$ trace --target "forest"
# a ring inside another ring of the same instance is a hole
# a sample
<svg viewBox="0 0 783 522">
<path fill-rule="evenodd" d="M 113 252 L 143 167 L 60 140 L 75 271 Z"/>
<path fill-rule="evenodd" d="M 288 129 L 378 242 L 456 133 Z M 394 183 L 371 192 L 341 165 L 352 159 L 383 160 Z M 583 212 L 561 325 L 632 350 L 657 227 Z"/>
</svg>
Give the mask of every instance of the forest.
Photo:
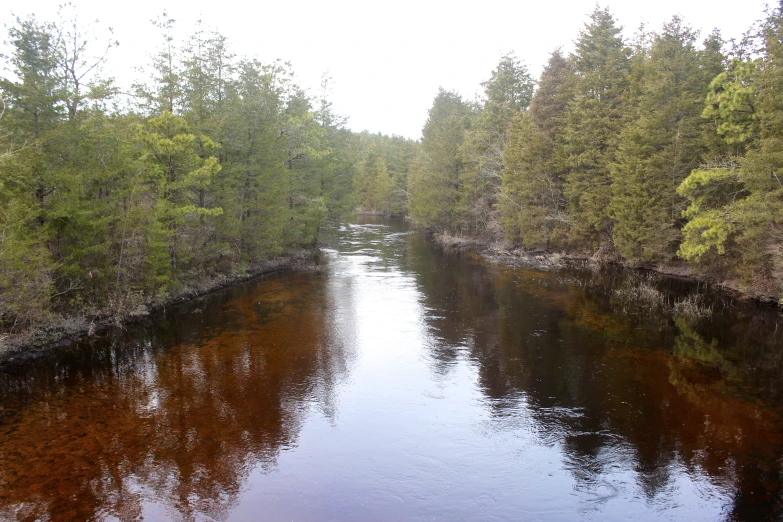
<svg viewBox="0 0 783 522">
<path fill-rule="evenodd" d="M 160 45 L 143 70 L 144 80 L 125 92 L 100 72 L 118 42 L 99 44 L 87 37 L 89 29 L 64 16 L 54 22 L 20 16 L 7 32 L 9 48 L 0 85 L 0 328 L 12 332 L 46 324 L 61 316 L 119 317 L 218 275 L 250 272 L 264 260 L 316 245 L 327 219 L 343 219 L 355 212 L 405 216 L 432 232 L 506 243 L 527 250 L 577 253 L 600 261 L 647 267 L 686 264 L 702 278 L 729 281 L 755 295 L 783 297 L 783 164 L 783 12 L 778 5 L 739 41 L 724 41 L 717 30 L 703 38 L 677 16 L 657 31 L 641 30 L 628 42 L 609 10 L 596 7 L 576 37 L 572 54 L 555 49 L 537 81 L 513 52 L 502 56 L 474 101 L 443 88 L 436 94 L 419 140 L 351 131 L 330 104 L 328 76 L 315 97 L 300 86 L 288 62 L 264 63 L 232 53 L 226 36 L 198 24 L 183 42 L 172 37 L 175 21 L 165 14 L 155 21 Z"/>
<path fill-rule="evenodd" d="M 717 29 L 703 39 L 677 16 L 655 32 L 640 30 L 630 42 L 622 38 L 620 25 L 607 9 L 596 8 L 576 38 L 574 52 L 568 55 L 556 48 L 537 82 L 514 54 L 504 56 L 483 86 L 483 99 L 467 101 L 457 93 L 442 89 L 434 99 L 409 176 L 409 214 L 415 221 L 442 233 L 502 239 L 528 250 L 581 254 L 597 261 L 652 268 L 682 264 L 699 277 L 724 282 L 756 296 L 783 297 L 783 182 L 779 173 L 783 163 L 783 13 L 778 5 L 739 41 L 724 41 Z"/>
</svg>

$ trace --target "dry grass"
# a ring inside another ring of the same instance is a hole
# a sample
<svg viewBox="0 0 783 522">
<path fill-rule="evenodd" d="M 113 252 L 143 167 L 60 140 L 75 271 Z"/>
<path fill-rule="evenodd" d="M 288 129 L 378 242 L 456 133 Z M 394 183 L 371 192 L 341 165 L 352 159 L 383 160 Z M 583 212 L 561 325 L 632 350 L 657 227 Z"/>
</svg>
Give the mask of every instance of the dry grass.
<svg viewBox="0 0 783 522">
<path fill-rule="evenodd" d="M 618 288 L 614 290 L 614 294 L 620 301 L 624 305 L 649 307 L 652 309 L 660 310 L 668 308 L 668 297 L 656 287 L 658 281 L 657 278 L 649 274 L 642 275 L 634 275 L 630 277 Z"/>
<path fill-rule="evenodd" d="M 462 248 L 479 246 L 484 244 L 478 238 L 459 236 L 452 235 L 447 232 L 442 232 L 434 235 L 434 238 L 437 243 L 443 246 L 451 248 Z"/>
<path fill-rule="evenodd" d="M 627 308 L 633 308 L 635 312 L 642 311 L 648 313 L 669 313 L 684 317 L 690 320 L 695 321 L 711 317 L 714 311 L 713 306 L 706 304 L 704 295 L 699 293 L 692 293 L 673 301 L 657 288 L 659 279 L 654 274 L 632 275 L 617 289 L 613 293 L 619 299 L 624 311 L 628 313 Z"/>
<path fill-rule="evenodd" d="M 690 294 L 682 299 L 675 301 L 673 308 L 673 312 L 678 315 L 681 315 L 689 319 L 696 320 L 711 317 L 713 313 L 713 309 L 711 305 L 707 305 L 702 294 Z"/>
</svg>

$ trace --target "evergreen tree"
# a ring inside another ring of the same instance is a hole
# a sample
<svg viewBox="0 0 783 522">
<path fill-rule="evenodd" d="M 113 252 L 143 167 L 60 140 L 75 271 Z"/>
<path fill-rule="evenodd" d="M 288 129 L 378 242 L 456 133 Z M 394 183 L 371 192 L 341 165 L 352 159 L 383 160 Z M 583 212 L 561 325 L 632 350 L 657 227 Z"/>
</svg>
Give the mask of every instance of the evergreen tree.
<svg viewBox="0 0 783 522">
<path fill-rule="evenodd" d="M 705 165 L 693 171 L 679 188 L 679 193 L 692 201 L 684 215 L 690 220 L 683 230 L 685 238 L 678 253 L 684 258 L 707 266 L 723 266 L 746 283 L 760 285 L 763 291 L 780 294 L 783 289 L 783 192 L 783 163 L 780 159 L 783 155 L 783 116 L 783 12 L 779 6 L 770 12 L 761 30 L 762 52 L 754 66 L 733 61 L 726 74 L 718 76 L 712 84 L 705 115 L 719 118 L 718 131 L 728 143 L 745 143 L 748 149 L 745 157 L 734 158 L 721 165 Z M 753 130 L 758 124 L 758 134 Z M 723 94 L 736 93 L 730 97 Z"/>
<path fill-rule="evenodd" d="M 620 35 L 621 29 L 607 9 L 596 8 L 576 42 L 576 50 L 572 58 L 575 73 L 574 96 L 569 108 L 566 129 L 566 140 L 569 145 L 570 159 L 569 172 L 564 183 L 564 192 L 569 201 L 569 212 L 575 216 L 570 236 L 575 243 L 592 248 L 611 239 L 611 222 L 606 210 L 609 203 L 610 189 L 609 171 L 617 150 L 619 133 L 625 121 L 630 68 L 629 51 Z"/>
<path fill-rule="evenodd" d="M 360 210 L 383 214 L 406 215 L 408 203 L 408 177 L 410 165 L 415 155 L 416 143 L 398 136 L 385 136 L 380 134 L 372 135 L 365 132 L 360 134 L 358 142 L 360 149 L 361 159 L 357 158 L 359 168 L 357 174 L 357 186 L 360 199 Z"/>
<path fill-rule="evenodd" d="M 544 248 L 562 246 L 571 220 L 567 213 L 566 202 L 563 192 L 563 181 L 568 169 L 568 158 L 564 130 L 574 77 L 570 66 L 558 49 L 551 56 L 540 78 L 538 87 L 527 112 L 518 112 L 509 130 L 509 141 L 505 150 L 501 197 L 499 203 L 503 228 L 508 238 L 515 241 L 520 240 L 526 246 Z"/>
<path fill-rule="evenodd" d="M 654 38 L 646 59 L 634 62 L 636 66 L 642 68 L 636 116 L 621 133 L 618 151 L 611 172 L 612 187 L 609 214 L 613 220 L 612 238 L 620 254 L 626 259 L 637 262 L 668 260 L 674 256 L 679 239 L 680 217 L 686 203 L 676 192 L 676 188 L 701 161 L 706 149 L 703 137 L 706 131 L 701 115 L 709 82 L 719 71 L 712 56 L 699 51 L 695 45 L 697 35 L 676 16 Z"/>
<path fill-rule="evenodd" d="M 16 25 L 9 29 L 10 43 L 12 47 L 12 55 L 5 57 L 11 73 L 18 79 L 13 81 L 6 78 L 0 79 L 0 87 L 8 103 L 8 109 L 5 115 L 7 127 L 12 129 L 15 135 L 23 142 L 42 138 L 45 133 L 55 127 L 62 117 L 62 93 L 57 70 L 59 57 L 56 42 L 55 28 L 52 24 L 40 23 L 32 16 L 26 19 L 16 18 Z"/>
<path fill-rule="evenodd" d="M 280 64 L 265 66 L 253 60 L 243 60 L 238 64 L 235 85 L 227 92 L 224 111 L 226 122 L 221 150 L 223 172 L 216 187 L 224 213 L 219 219 L 222 242 L 230 247 L 223 253 L 225 258 L 235 263 L 249 263 L 267 255 L 280 253 L 284 248 L 282 237 L 287 215 L 285 151 L 279 144 L 287 84 L 290 80 L 290 71 Z"/>
<path fill-rule="evenodd" d="M 165 112 L 176 114 L 180 112 L 183 94 L 182 89 L 182 72 L 180 66 L 179 50 L 176 45 L 173 34 L 175 20 L 165 12 L 151 23 L 161 32 L 162 42 L 161 48 L 152 59 L 151 66 L 152 70 L 151 83 L 138 83 L 134 85 L 137 97 L 141 103 L 141 107 L 147 114 L 159 115 Z"/>
<path fill-rule="evenodd" d="M 503 169 L 503 155 L 507 144 L 510 124 L 516 114 L 527 109 L 532 96 L 534 83 L 524 64 L 513 54 L 503 55 L 488 81 L 484 82 L 484 99 L 474 118 L 460 151 L 464 159 L 465 166 L 462 175 L 457 213 L 459 221 L 455 225 L 472 234 L 482 233 L 492 223 L 497 221 L 495 210 Z"/>
<path fill-rule="evenodd" d="M 469 124 L 469 107 L 458 94 L 440 88 L 435 98 L 423 130 L 420 150 L 411 167 L 409 182 L 409 209 L 412 217 L 423 226 L 441 230 L 448 230 L 454 225 L 457 215 L 456 210 L 459 199 L 461 175 L 464 167 L 459 151 Z"/>
<path fill-rule="evenodd" d="M 3 100 L 2 125 L 7 148 L 0 159 L 0 202 L 2 206 L 0 217 L 3 232 L 0 244 L 0 320 L 4 324 L 25 325 L 46 314 L 50 307 L 50 298 L 53 292 L 54 268 L 48 246 L 49 241 L 48 230 L 45 226 L 47 197 L 55 190 L 54 183 L 56 175 L 48 166 L 51 159 L 47 149 L 47 137 L 56 127 L 62 116 L 57 68 L 58 57 L 53 24 L 39 23 L 33 16 L 26 19 L 16 18 L 16 24 L 9 29 L 11 54 L 4 57 L 11 73 L 16 77 L 16 81 L 3 77 L 0 81 L 1 96 Z"/>
<path fill-rule="evenodd" d="M 213 144 L 208 137 L 193 135 L 184 119 L 166 111 L 159 116 L 151 118 L 138 131 L 138 139 L 145 149 L 141 160 L 147 167 L 149 181 L 157 190 L 158 198 L 157 215 L 169 231 L 169 252 L 173 270 L 190 270 L 195 273 L 209 256 L 203 255 L 208 242 L 212 238 L 210 218 L 222 214 L 222 208 L 213 206 L 210 186 L 221 167 L 214 156 L 203 159 L 198 155 L 199 150 L 212 148 Z"/>
</svg>

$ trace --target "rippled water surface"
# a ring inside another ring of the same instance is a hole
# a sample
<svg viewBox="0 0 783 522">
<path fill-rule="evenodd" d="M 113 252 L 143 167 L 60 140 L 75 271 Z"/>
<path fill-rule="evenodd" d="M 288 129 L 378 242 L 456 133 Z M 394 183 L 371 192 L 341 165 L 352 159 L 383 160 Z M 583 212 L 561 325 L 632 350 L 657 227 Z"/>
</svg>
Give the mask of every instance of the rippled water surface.
<svg viewBox="0 0 783 522">
<path fill-rule="evenodd" d="M 777 311 L 737 304 L 717 294 L 710 297 L 715 314 L 699 320 L 623 301 L 614 290 L 623 286 L 623 275 L 591 271 L 539 272 L 488 266 L 468 253 L 442 252 L 402 222 L 380 220 L 333 227 L 327 234 L 319 271 L 272 275 L 172 309 L 150 324 L 103 335 L 32 361 L 12 362 L 0 368 L 0 519 L 19 520 L 505 521 L 518 520 L 783 520 L 783 322 Z M 670 300 L 695 291 L 692 285 L 672 280 L 658 283 Z"/>
</svg>

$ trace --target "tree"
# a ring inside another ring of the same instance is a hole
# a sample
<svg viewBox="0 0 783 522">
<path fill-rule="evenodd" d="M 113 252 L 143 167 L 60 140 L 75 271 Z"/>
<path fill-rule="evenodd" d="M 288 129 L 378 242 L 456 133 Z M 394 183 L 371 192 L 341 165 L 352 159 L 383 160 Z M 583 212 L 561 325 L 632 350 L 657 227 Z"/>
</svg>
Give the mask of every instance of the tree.
<svg viewBox="0 0 783 522">
<path fill-rule="evenodd" d="M 9 134 L 4 125 L 0 130 L 0 171 L 3 175 L 0 179 L 0 328 L 24 327 L 47 316 L 52 289 L 52 262 L 45 245 L 45 237 L 38 226 L 32 226 L 38 211 L 33 195 L 27 188 L 24 175 L 20 176 L 17 166 L 19 150 L 12 143 L 8 143 Z M 2 106 L 0 113 L 0 125 L 4 124 L 6 104 L 1 98 Z"/>
<path fill-rule="evenodd" d="M 399 136 L 372 135 L 365 131 L 358 136 L 358 156 L 356 160 L 358 167 L 356 182 L 361 210 L 390 215 L 403 215 L 407 212 L 408 202 L 408 178 L 410 166 L 415 155 L 416 143 Z"/>
<path fill-rule="evenodd" d="M 557 49 L 551 56 L 543 72 L 527 113 L 518 112 L 509 130 L 509 141 L 505 150 L 501 197 L 499 201 L 502 225 L 507 237 L 514 241 L 519 240 L 526 246 L 547 248 L 555 246 L 563 246 L 571 219 L 567 213 L 566 202 L 563 192 L 563 181 L 568 169 L 568 156 L 563 128 L 566 121 L 568 104 L 572 95 L 573 74 L 571 66 Z"/>
<path fill-rule="evenodd" d="M 611 167 L 611 201 L 607 210 L 613 221 L 612 238 L 623 258 L 636 262 L 667 261 L 674 256 L 679 240 L 680 218 L 686 203 L 676 192 L 678 186 L 701 161 L 708 148 L 704 138 L 709 131 L 701 115 L 709 82 L 719 71 L 722 61 L 713 59 L 709 44 L 702 53 L 695 46 L 697 34 L 675 16 L 653 40 L 646 60 L 634 62 L 641 69 L 636 116 L 622 131 L 615 160 Z"/>
<path fill-rule="evenodd" d="M 165 12 L 151 23 L 161 32 L 162 40 L 162 47 L 152 59 L 151 66 L 152 72 L 151 83 L 138 83 L 134 85 L 137 98 L 141 101 L 141 105 L 145 112 L 152 115 L 159 115 L 165 112 L 175 113 L 179 112 L 183 94 L 181 78 L 182 74 L 179 61 L 179 51 L 175 45 L 173 33 L 174 25 L 176 21 Z"/>
<path fill-rule="evenodd" d="M 11 52 L 5 59 L 10 74 L 0 80 L 3 113 L 0 150 L 0 323 L 28 325 L 61 311 L 110 314 L 116 318 L 185 284 L 199 283 L 216 274 L 242 270 L 268 256 L 315 242 L 327 212 L 342 213 L 354 208 L 355 139 L 331 110 L 325 88 L 318 107 L 295 82 L 289 64 L 264 65 L 250 59 L 235 62 L 224 37 L 199 26 L 184 46 L 173 40 L 173 20 L 165 14 L 155 22 L 163 37 L 163 46 L 148 69 L 152 82 L 136 87 L 146 116 L 130 112 L 108 112 L 106 103 L 116 92 L 96 74 L 115 41 L 93 53 L 93 42 L 76 19 L 50 24 L 22 18 L 10 31 Z M 397 177 L 397 155 L 391 148 L 386 161 L 376 163 L 379 171 L 386 167 L 386 185 L 377 195 L 390 210 L 396 203 L 398 183 L 404 183 L 407 172 Z"/>
<path fill-rule="evenodd" d="M 783 288 L 783 163 L 783 147 L 780 142 L 783 138 L 783 42 L 783 13 L 780 6 L 770 11 L 758 34 L 762 43 L 761 55 L 753 66 L 735 61 L 731 62 L 725 74 L 719 75 L 711 85 L 711 92 L 707 99 L 706 116 L 719 118 L 718 132 L 727 143 L 747 146 L 745 157 L 732 157 L 721 165 L 704 165 L 692 172 L 679 187 L 679 193 L 691 201 L 684 215 L 689 221 L 683 230 L 684 237 L 678 253 L 684 258 L 705 266 L 719 265 L 748 284 L 762 285 L 762 291 L 780 293 Z M 730 99 L 725 93 L 735 93 Z"/>
<path fill-rule="evenodd" d="M 706 101 L 702 116 L 716 122 L 717 132 L 728 144 L 744 143 L 757 138 L 758 132 L 757 122 L 758 116 L 755 107 L 755 87 L 753 79 L 756 66 L 756 62 L 733 58 L 727 70 L 719 73 L 710 83 Z"/>
<path fill-rule="evenodd" d="M 488 81 L 484 82 L 484 100 L 473 118 L 460 152 L 464 159 L 465 166 L 462 175 L 457 213 L 459 221 L 456 225 L 473 234 L 481 233 L 492 223 L 497 221 L 495 210 L 503 169 L 503 155 L 508 142 L 509 126 L 514 116 L 528 107 L 532 96 L 534 83 L 524 64 L 513 54 L 503 55 Z"/>
<path fill-rule="evenodd" d="M 110 51 L 119 45 L 118 40 L 110 40 L 101 46 L 95 53 L 92 48 L 90 29 L 85 30 L 79 23 L 77 15 L 73 13 L 66 20 L 66 9 L 74 7 L 69 3 L 60 6 L 58 22 L 56 26 L 57 36 L 59 78 L 62 97 L 66 106 L 69 120 L 75 119 L 84 100 L 103 101 L 114 95 L 113 79 L 98 78 L 97 73 L 105 62 Z"/>
<path fill-rule="evenodd" d="M 149 181 L 158 191 L 158 205 L 159 219 L 166 224 L 169 231 L 169 250 L 172 266 L 175 270 L 189 267 L 194 268 L 205 261 L 204 256 L 200 260 L 197 254 L 201 253 L 212 235 L 208 218 L 221 215 L 223 208 L 213 206 L 209 189 L 221 167 L 214 155 L 204 159 L 199 156 L 198 151 L 203 149 L 210 150 L 214 145 L 209 137 L 192 135 L 184 119 L 166 111 L 159 116 L 151 118 L 138 129 L 138 139 L 145 149 L 141 160 L 147 166 Z"/>
<path fill-rule="evenodd" d="M 61 118 L 62 112 L 60 85 L 57 74 L 58 58 L 58 51 L 55 39 L 55 27 L 51 24 L 38 22 L 33 15 L 26 19 L 16 18 L 16 25 L 8 29 L 13 54 L 4 57 L 11 73 L 16 77 L 17 81 L 13 81 L 7 78 L 0 79 L 0 88 L 8 102 L 7 124 L 21 140 L 30 140 L 39 139 L 45 132 L 52 129 Z"/>
<path fill-rule="evenodd" d="M 0 162 L 0 239 L 0 321 L 4 325 L 25 326 L 47 317 L 50 310 L 50 299 L 54 291 L 54 268 L 48 247 L 48 231 L 44 225 L 46 218 L 46 199 L 55 189 L 54 183 L 56 175 L 49 166 L 46 137 L 55 129 L 62 116 L 61 92 L 57 74 L 58 55 L 53 24 L 39 22 L 31 15 L 26 19 L 16 18 L 16 24 L 9 29 L 11 54 L 4 57 L 7 69 L 13 77 L 0 78 L 0 96 L 3 100 L 3 128 L 2 137 L 5 145 Z"/>
<path fill-rule="evenodd" d="M 216 31 L 207 31 L 199 19 L 195 31 L 188 39 L 182 49 L 180 69 L 183 116 L 187 119 L 191 127 L 198 132 L 209 135 L 217 139 L 222 139 L 226 116 L 225 101 L 232 84 L 231 76 L 235 67 L 233 61 L 235 56 L 227 49 L 227 38 Z"/>
<path fill-rule="evenodd" d="M 469 121 L 470 109 L 458 94 L 440 88 L 435 98 L 422 132 L 421 148 L 411 167 L 409 182 L 409 209 L 412 217 L 423 226 L 445 231 L 454 225 L 457 216 L 456 209 L 459 198 L 460 180 L 464 165 L 459 153 Z"/>
<path fill-rule="evenodd" d="M 231 88 L 227 90 L 223 112 L 225 118 L 224 133 L 221 150 L 223 171 L 217 189 L 225 214 L 219 218 L 221 240 L 230 247 L 224 256 L 236 263 L 250 263 L 266 255 L 277 254 L 283 250 L 283 230 L 288 218 L 286 153 L 280 132 L 285 104 L 285 93 L 291 72 L 281 64 L 264 65 L 254 60 L 241 60 L 237 65 L 237 75 Z"/>
<path fill-rule="evenodd" d="M 289 209 L 289 222 L 285 229 L 288 244 L 314 244 L 317 240 L 321 225 L 327 213 L 326 204 L 322 191 L 319 160 L 326 158 L 331 153 L 327 140 L 328 136 L 327 129 L 320 125 L 312 108 L 312 102 L 300 87 L 294 86 L 288 95 L 279 130 L 286 152 L 285 164 L 287 168 L 288 184 L 287 198 Z"/>
<path fill-rule="evenodd" d="M 609 169 L 617 149 L 618 137 L 626 116 L 625 100 L 629 82 L 629 51 L 620 35 L 622 29 L 608 10 L 596 7 L 576 42 L 576 50 L 572 58 L 575 74 L 574 97 L 569 107 L 566 129 L 566 140 L 569 144 L 569 171 L 564 184 L 564 192 L 569 201 L 569 210 L 574 216 L 574 225 L 571 229 L 571 240 L 586 247 L 593 248 L 610 240 L 611 222 L 606 210 L 609 203 L 610 185 Z"/>
</svg>

